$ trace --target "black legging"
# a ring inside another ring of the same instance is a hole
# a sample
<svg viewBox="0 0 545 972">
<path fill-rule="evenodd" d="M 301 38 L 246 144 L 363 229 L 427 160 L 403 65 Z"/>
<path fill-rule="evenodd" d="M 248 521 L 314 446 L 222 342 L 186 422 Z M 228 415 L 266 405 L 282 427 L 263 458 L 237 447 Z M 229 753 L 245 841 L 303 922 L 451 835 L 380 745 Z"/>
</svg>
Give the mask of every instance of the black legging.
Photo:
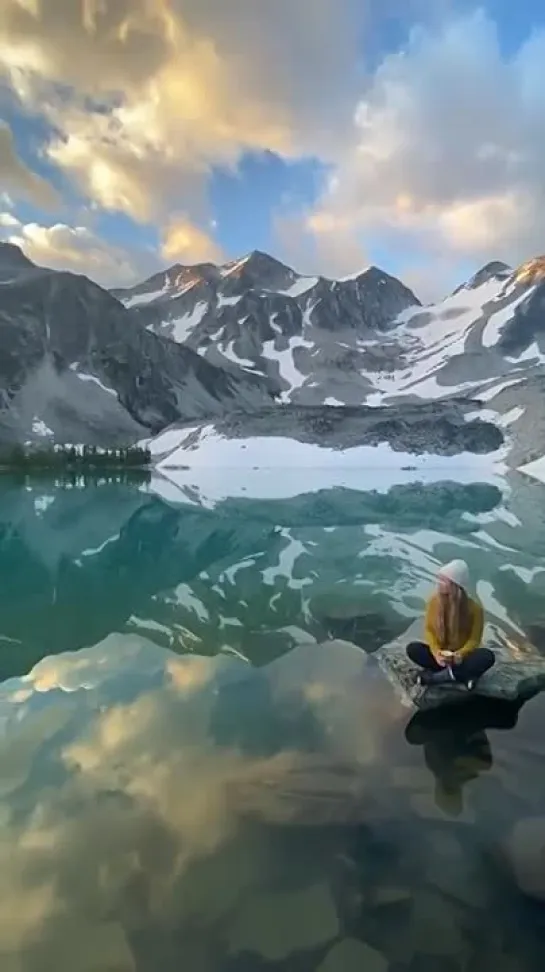
<svg viewBox="0 0 545 972">
<path fill-rule="evenodd" d="M 490 649 L 483 647 L 478 647 L 457 664 L 452 666 L 452 671 L 456 680 L 465 683 L 479 678 L 495 664 L 495 655 Z M 412 642 L 407 647 L 407 654 L 411 661 L 421 668 L 431 671 L 440 671 L 442 667 L 438 663 L 428 645 L 422 642 Z"/>
</svg>

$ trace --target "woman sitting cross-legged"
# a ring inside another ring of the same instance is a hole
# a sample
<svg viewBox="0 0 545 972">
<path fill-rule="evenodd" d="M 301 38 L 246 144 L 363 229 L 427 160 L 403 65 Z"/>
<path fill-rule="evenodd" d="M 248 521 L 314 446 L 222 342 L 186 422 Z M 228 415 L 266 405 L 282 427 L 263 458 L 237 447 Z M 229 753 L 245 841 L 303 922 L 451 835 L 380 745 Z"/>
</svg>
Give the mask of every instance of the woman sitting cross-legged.
<svg viewBox="0 0 545 972">
<path fill-rule="evenodd" d="M 466 593 L 469 583 L 469 570 L 464 560 L 454 560 L 441 568 L 438 575 L 438 586 L 427 606 L 425 622 L 425 642 L 412 642 L 407 647 L 408 657 L 423 670 L 420 676 L 420 683 L 424 685 L 447 684 L 451 682 L 461 683 L 472 689 L 479 678 L 494 665 L 496 655 L 489 649 L 481 646 L 484 623 L 483 607 Z"/>
</svg>

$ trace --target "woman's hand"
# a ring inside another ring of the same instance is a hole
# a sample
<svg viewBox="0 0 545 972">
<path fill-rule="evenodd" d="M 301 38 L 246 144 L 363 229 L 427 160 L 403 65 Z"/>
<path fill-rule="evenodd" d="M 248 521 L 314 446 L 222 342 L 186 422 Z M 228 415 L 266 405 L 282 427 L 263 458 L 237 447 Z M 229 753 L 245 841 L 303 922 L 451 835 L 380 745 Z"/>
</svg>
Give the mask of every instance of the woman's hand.
<svg viewBox="0 0 545 972">
<path fill-rule="evenodd" d="M 445 667 L 456 664 L 456 657 L 455 653 L 448 651 L 443 651 L 439 653 L 438 662 L 441 666 L 441 667 Z"/>
</svg>

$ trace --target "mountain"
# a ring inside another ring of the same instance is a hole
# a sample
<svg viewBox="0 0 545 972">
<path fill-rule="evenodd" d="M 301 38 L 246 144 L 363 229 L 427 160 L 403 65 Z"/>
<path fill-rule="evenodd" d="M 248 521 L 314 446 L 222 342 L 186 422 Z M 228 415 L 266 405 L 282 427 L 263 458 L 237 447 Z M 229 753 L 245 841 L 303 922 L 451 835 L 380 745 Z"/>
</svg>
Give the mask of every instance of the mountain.
<svg viewBox="0 0 545 972">
<path fill-rule="evenodd" d="M 213 365 L 188 347 L 174 344 L 147 330 L 113 296 L 83 276 L 37 268 L 15 247 L 0 243 L 0 441 L 56 439 L 61 441 L 96 443 L 133 441 L 147 432 L 157 432 L 175 420 L 222 414 L 230 406 L 256 408 L 273 401 L 264 378 L 238 370 L 237 374 Z"/>
<path fill-rule="evenodd" d="M 9 283 L 20 277 L 29 273 L 39 272 L 39 269 L 26 257 L 18 246 L 0 241 L 0 283 Z"/>
<path fill-rule="evenodd" d="M 283 402 L 310 405 L 326 403 L 349 405 L 391 403 L 400 399 L 436 399 L 469 392 L 489 399 L 506 383 L 542 373 L 545 356 L 545 327 L 543 315 L 545 259 L 538 258 L 515 270 L 500 262 L 489 263 L 441 303 L 423 307 L 413 293 L 397 280 L 373 266 L 344 281 L 302 276 L 267 255 L 255 252 L 243 259 L 219 268 L 208 264 L 187 268 L 174 267 L 131 290 L 116 293 L 147 330 L 185 345 L 214 365 L 264 376 Z"/>
<path fill-rule="evenodd" d="M 328 406 L 361 408 L 362 435 L 366 427 L 366 407 L 388 406 L 402 418 L 408 405 L 417 409 L 427 403 L 465 399 L 468 422 L 476 415 L 500 429 L 511 466 L 539 460 L 545 451 L 545 258 L 535 258 L 515 270 L 500 262 L 489 263 L 443 301 L 425 307 L 403 283 L 374 266 L 339 281 L 302 275 L 259 250 L 220 267 L 208 262 L 189 267 L 177 264 L 130 289 L 107 292 L 84 277 L 37 268 L 15 246 L 0 246 L 0 338 L 4 354 L 0 363 L 0 439 L 36 439 L 45 434 L 60 440 L 97 443 L 146 439 L 172 426 L 190 431 L 187 447 L 216 432 L 229 439 L 242 414 L 267 413 L 265 437 L 312 444 L 300 406 L 317 409 L 312 420 L 325 429 L 331 422 Z M 278 405 L 293 407 L 279 433 Z M 436 453 L 447 450 L 449 432 Z M 428 426 L 422 410 L 422 431 Z"/>
<path fill-rule="evenodd" d="M 264 377 L 283 405 L 294 406 L 288 422 L 271 413 L 258 436 L 250 434 L 254 419 L 245 421 L 247 440 L 244 446 L 249 466 L 261 465 L 267 452 L 282 455 L 297 438 L 306 446 L 314 442 L 296 406 L 322 407 L 322 428 L 332 421 L 324 406 L 387 406 L 395 411 L 432 402 L 466 399 L 469 415 L 494 424 L 503 433 L 506 464 L 515 469 L 541 459 L 545 451 L 545 257 L 532 260 L 515 269 L 497 261 L 488 264 L 441 302 L 424 307 L 403 284 L 372 266 L 353 277 L 337 281 L 302 276 L 264 254 L 254 253 L 239 261 L 213 269 L 196 267 L 176 285 L 173 270 L 139 287 L 138 306 L 131 291 L 122 296 L 145 328 L 192 349 L 210 363 Z M 200 466 L 214 436 L 232 442 L 231 460 L 241 465 L 240 446 L 228 420 L 175 427 L 170 438 L 179 466 Z M 423 436 L 436 456 L 448 445 L 449 430 L 443 427 L 446 438 Z M 363 407 L 359 426 L 365 436 L 366 421 Z M 307 464 L 300 449 L 296 463 Z M 428 428 L 423 416 L 420 430 Z"/>
<path fill-rule="evenodd" d="M 350 278 L 339 280 L 302 276 L 265 254 L 255 251 L 245 258 L 214 269 L 208 264 L 182 270 L 178 265 L 131 290 L 114 292 L 146 329 L 191 348 L 213 365 L 255 373 L 267 378 L 273 391 L 283 400 L 318 405 L 329 397 L 349 404 L 360 404 L 372 386 L 365 372 L 391 366 L 392 343 L 388 333 L 393 321 L 404 311 L 421 306 L 413 293 L 397 280 L 373 266 Z"/>
</svg>

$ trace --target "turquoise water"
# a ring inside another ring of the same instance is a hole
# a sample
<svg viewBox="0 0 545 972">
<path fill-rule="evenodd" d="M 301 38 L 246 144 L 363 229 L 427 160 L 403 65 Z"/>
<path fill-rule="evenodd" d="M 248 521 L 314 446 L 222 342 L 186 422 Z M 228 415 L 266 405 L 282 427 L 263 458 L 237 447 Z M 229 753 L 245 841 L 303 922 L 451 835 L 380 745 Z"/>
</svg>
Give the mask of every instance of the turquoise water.
<svg viewBox="0 0 545 972">
<path fill-rule="evenodd" d="M 545 651 L 545 489 L 517 476 L 500 490 L 488 484 L 400 487 L 385 495 L 332 491 L 288 501 L 230 501 L 212 510 L 169 506 L 148 485 L 99 481 L 0 483 L 0 966 L 2 972 L 159 970 L 365 970 L 398 972 L 542 970 L 545 959 L 545 917 L 536 895 L 545 893 L 545 872 L 536 865 L 536 832 L 545 836 L 544 695 L 520 708 L 477 704 L 453 716 L 413 717 L 385 683 L 371 655 L 380 644 L 403 631 L 420 611 L 439 563 L 458 555 L 467 560 L 488 614 Z M 358 643 L 331 647 L 319 645 L 332 635 Z"/>
</svg>

